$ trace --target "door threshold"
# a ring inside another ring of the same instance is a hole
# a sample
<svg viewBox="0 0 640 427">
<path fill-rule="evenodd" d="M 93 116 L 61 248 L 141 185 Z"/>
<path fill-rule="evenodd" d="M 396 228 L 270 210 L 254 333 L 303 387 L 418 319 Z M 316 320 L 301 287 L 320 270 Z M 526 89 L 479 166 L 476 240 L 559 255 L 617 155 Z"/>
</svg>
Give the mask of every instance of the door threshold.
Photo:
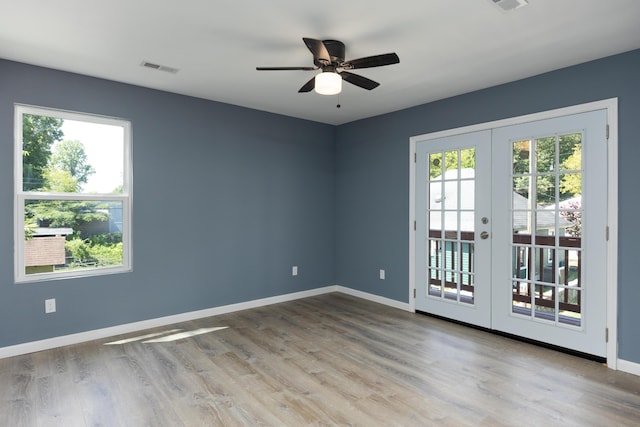
<svg viewBox="0 0 640 427">
<path fill-rule="evenodd" d="M 475 325 L 465 322 L 430 313 L 418 310 L 414 311 L 419 314 L 438 319 L 483 331 L 518 341 L 534 345 L 563 353 L 604 364 L 608 363 L 606 357 L 603 357 L 555 345 L 550 344 L 540 341 L 531 339 L 508 333 L 488 328 Z"/>
</svg>

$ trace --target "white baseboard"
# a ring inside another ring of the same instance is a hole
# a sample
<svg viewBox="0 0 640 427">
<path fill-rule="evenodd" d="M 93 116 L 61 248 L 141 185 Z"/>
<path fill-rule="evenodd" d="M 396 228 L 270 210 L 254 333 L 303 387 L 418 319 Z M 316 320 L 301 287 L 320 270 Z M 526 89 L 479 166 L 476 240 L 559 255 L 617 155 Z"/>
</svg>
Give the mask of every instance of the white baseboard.
<svg viewBox="0 0 640 427">
<path fill-rule="evenodd" d="M 320 288 L 260 299 L 201 310 L 163 317 L 94 330 L 36 341 L 0 348 L 0 359 L 85 342 L 143 330 L 213 316 L 289 301 L 338 291 L 337 285 Z"/>
<path fill-rule="evenodd" d="M 336 291 L 353 296 L 385 305 L 396 308 L 406 311 L 412 311 L 409 303 L 403 303 L 399 301 L 380 296 L 373 294 L 360 291 L 338 285 Z"/>
<path fill-rule="evenodd" d="M 640 364 L 620 359 L 618 359 L 617 362 L 617 369 L 624 372 L 630 373 L 635 375 L 640 376 Z"/>
<path fill-rule="evenodd" d="M 400 309 L 409 311 L 409 304 L 402 303 L 394 300 L 341 286 L 334 285 L 325 287 L 244 302 L 157 318 L 84 332 L 67 335 L 0 348 L 0 359 L 25 354 L 86 342 L 163 326 L 249 309 L 335 292 L 339 292 Z"/>
<path fill-rule="evenodd" d="M 62 336 L 10 346 L 0 348 L 0 359 L 86 342 L 163 326 L 249 309 L 320 295 L 333 292 L 339 292 L 395 308 L 406 311 L 412 311 L 410 304 L 369 293 L 338 285 L 325 287 L 233 304 L 157 318 L 90 331 Z M 640 376 L 640 364 L 624 360 L 618 358 L 616 368 L 621 371 Z"/>
</svg>

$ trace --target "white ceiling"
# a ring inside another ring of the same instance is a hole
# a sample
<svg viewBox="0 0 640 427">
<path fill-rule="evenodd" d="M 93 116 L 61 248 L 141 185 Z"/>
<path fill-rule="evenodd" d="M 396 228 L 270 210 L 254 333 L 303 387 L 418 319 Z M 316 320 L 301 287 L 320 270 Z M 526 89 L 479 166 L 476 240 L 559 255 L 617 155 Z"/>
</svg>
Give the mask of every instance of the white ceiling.
<svg viewBox="0 0 640 427">
<path fill-rule="evenodd" d="M 413 106 L 553 70 L 640 47 L 640 0 L 530 0 L 527 6 L 506 13 L 488 0 L 325 0 L 316 2 L 297 0 L 109 0 L 0 0 L 0 58 L 89 75 L 331 124 L 340 124 Z M 301 37 L 342 40 L 346 45 L 346 60 L 395 51 L 400 56 L 400 64 L 353 71 L 382 84 L 371 92 L 346 83 L 340 97 L 296 92 L 314 73 L 309 71 L 256 71 L 255 66 L 312 66 L 312 56 Z M 176 75 L 139 66 L 143 60 L 180 69 Z"/>
</svg>

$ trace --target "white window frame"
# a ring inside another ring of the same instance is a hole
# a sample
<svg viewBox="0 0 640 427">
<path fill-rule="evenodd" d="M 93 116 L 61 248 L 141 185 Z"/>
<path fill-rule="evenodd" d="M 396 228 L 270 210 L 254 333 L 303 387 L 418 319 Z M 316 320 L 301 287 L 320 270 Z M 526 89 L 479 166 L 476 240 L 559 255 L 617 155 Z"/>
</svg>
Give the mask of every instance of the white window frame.
<svg viewBox="0 0 640 427">
<path fill-rule="evenodd" d="M 124 119 L 50 108 L 19 104 L 14 104 L 14 252 L 14 270 L 16 283 L 27 282 L 34 282 L 120 273 L 132 271 L 131 211 L 132 201 L 132 174 L 131 143 L 132 137 L 131 122 Z M 124 132 L 123 163 L 123 192 L 118 194 L 108 193 L 63 193 L 24 191 L 23 186 L 23 114 L 45 116 L 56 118 L 123 127 Z M 120 202 L 123 208 L 122 217 L 122 233 L 123 261 L 121 265 L 100 267 L 76 271 L 45 273 L 26 274 L 25 267 L 25 246 L 24 229 L 25 201 L 33 199 L 44 200 L 105 201 Z"/>
</svg>

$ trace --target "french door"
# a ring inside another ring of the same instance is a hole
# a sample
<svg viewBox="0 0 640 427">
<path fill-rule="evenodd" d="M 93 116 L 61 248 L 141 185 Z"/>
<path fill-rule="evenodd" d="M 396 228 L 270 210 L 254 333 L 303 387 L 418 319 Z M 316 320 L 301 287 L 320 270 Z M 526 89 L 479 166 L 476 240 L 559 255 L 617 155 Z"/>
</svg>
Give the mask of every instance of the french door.
<svg viewBox="0 0 640 427">
<path fill-rule="evenodd" d="M 606 109 L 416 142 L 416 247 L 416 309 L 422 311 L 599 356 L 606 356 L 606 244 L 607 182 Z"/>
<path fill-rule="evenodd" d="M 416 306 L 418 310 L 484 327 L 491 327 L 491 242 L 490 238 L 491 226 L 491 130 L 477 132 L 447 137 L 417 144 L 416 154 L 417 171 L 416 198 L 416 232 L 417 236 L 416 257 L 420 265 L 416 272 L 417 293 Z"/>
</svg>

